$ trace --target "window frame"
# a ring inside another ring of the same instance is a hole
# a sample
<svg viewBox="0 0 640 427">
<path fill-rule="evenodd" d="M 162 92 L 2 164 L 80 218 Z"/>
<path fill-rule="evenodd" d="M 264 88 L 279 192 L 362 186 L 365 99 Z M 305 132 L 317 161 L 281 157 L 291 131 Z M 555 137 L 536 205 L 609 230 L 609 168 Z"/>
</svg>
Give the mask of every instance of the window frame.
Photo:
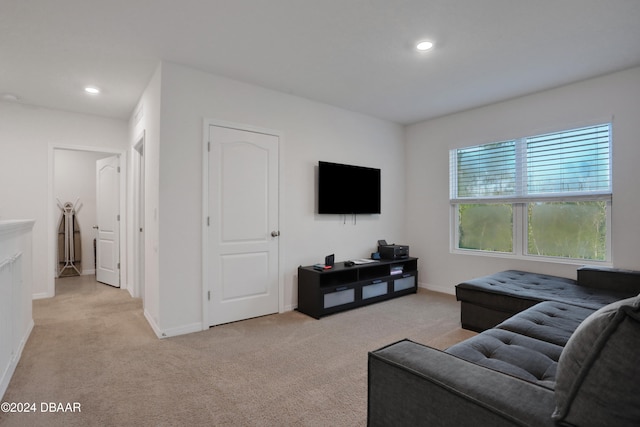
<svg viewBox="0 0 640 427">
<path fill-rule="evenodd" d="M 578 265 L 591 264 L 606 266 L 612 266 L 611 233 L 611 229 L 612 205 L 611 201 L 606 201 L 606 225 L 607 229 L 606 238 L 606 247 L 605 260 L 597 260 L 577 258 L 572 258 L 548 256 L 528 253 L 528 202 L 522 203 L 512 203 L 513 211 L 512 229 L 513 235 L 513 252 L 508 252 L 492 251 L 477 249 L 460 248 L 458 245 L 460 240 L 459 231 L 458 203 L 450 204 L 451 229 L 450 246 L 450 252 L 456 254 L 481 256 L 525 260 L 534 260 L 554 263 Z"/>
<path fill-rule="evenodd" d="M 597 124 L 578 127 L 557 131 L 556 133 L 569 132 L 582 128 L 608 125 L 608 143 L 609 191 L 595 191 L 580 193 L 563 193 L 559 195 L 552 195 L 518 194 L 510 196 L 476 197 L 463 198 L 454 197 L 454 188 L 450 187 L 450 253 L 538 261 L 565 264 L 577 264 L 582 265 L 586 263 L 607 266 L 613 265 L 612 256 L 612 228 L 613 172 L 613 150 L 612 121 L 608 121 Z M 528 253 L 528 230 L 529 225 L 528 210 L 529 203 L 544 202 L 578 202 L 581 201 L 605 201 L 606 216 L 605 259 L 601 260 L 541 255 Z M 504 252 L 476 249 L 460 248 L 460 228 L 459 205 L 464 204 L 512 204 L 512 252 Z M 504 141 L 515 141 L 516 168 L 521 168 L 526 162 L 527 139 L 541 135 L 532 135 Z M 454 177 L 452 176 L 454 163 L 450 163 L 450 186 L 458 185 L 457 169 Z M 450 150 L 450 162 L 457 161 L 457 154 L 459 150 L 476 147 L 470 146 Z M 526 174 L 522 175 L 522 171 L 517 171 L 516 175 L 518 179 L 526 178 Z M 493 144 L 491 142 L 477 146 Z"/>
</svg>

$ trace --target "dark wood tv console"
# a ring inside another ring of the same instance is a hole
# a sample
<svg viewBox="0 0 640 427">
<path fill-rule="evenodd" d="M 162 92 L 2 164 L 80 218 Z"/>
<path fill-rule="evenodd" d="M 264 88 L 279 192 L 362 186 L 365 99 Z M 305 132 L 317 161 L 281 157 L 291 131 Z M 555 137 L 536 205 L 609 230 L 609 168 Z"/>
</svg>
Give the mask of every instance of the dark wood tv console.
<svg viewBox="0 0 640 427">
<path fill-rule="evenodd" d="M 344 262 L 336 263 L 331 269 L 320 271 L 315 269 L 311 266 L 299 266 L 298 271 L 298 305 L 297 310 L 317 319 L 326 315 L 417 292 L 418 275 L 417 266 L 417 258 L 407 258 L 396 260 L 381 260 L 370 263 L 345 266 Z"/>
</svg>

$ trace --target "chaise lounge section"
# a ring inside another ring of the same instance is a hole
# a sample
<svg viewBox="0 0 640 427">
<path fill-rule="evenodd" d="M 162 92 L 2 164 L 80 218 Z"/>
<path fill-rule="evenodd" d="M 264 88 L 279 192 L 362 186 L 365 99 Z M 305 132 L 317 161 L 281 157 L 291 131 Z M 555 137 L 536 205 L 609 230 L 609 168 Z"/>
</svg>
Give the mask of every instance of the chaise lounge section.
<svg viewBox="0 0 640 427">
<path fill-rule="evenodd" d="M 368 425 L 373 426 L 465 426 L 492 425 L 548 426 L 561 425 L 589 426 L 606 425 L 627 426 L 640 425 L 640 314 L 640 274 L 636 272 L 607 269 L 583 269 L 579 276 L 585 297 L 569 301 L 543 301 L 507 318 L 493 327 L 444 351 L 437 350 L 409 340 L 403 340 L 369 353 Z M 534 299 L 521 290 L 510 296 L 507 292 L 488 291 L 497 296 L 498 302 L 528 302 Z M 608 286 L 604 293 L 608 298 L 631 293 L 637 295 L 618 300 L 606 305 L 604 301 L 597 302 L 598 286 Z M 504 272 L 497 281 L 509 276 L 519 279 L 528 276 L 522 272 Z M 514 307 L 506 303 L 507 309 L 491 300 L 493 310 L 507 312 Z M 573 284 L 567 279 L 557 278 L 561 284 Z M 553 276 L 547 276 L 543 284 L 551 283 Z M 487 284 L 487 277 L 478 282 Z"/>
<path fill-rule="evenodd" d="M 542 274 L 515 270 L 510 270 L 462 282 L 456 286 L 456 297 L 461 303 L 461 323 L 463 328 L 479 332 L 491 328 L 515 314 L 544 301 L 556 301 L 593 309 L 597 309 L 605 305 L 637 294 L 640 290 L 640 272 L 635 271 L 598 267 L 582 267 L 577 270 L 577 280 Z"/>
</svg>

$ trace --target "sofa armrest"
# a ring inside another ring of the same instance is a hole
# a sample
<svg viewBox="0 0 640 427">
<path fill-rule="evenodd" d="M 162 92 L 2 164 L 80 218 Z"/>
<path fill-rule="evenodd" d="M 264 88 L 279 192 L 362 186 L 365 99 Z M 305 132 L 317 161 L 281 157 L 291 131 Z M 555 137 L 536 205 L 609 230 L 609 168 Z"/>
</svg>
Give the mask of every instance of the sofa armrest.
<svg viewBox="0 0 640 427">
<path fill-rule="evenodd" d="M 441 351 L 408 340 L 404 340 L 370 353 L 368 361 L 368 426 L 476 426 L 480 425 L 503 426 L 554 426 L 551 415 L 555 407 L 554 392 L 548 388 L 532 383 L 477 365 Z"/>
<path fill-rule="evenodd" d="M 577 270 L 577 283 L 582 286 L 624 293 L 628 297 L 637 296 L 640 292 L 640 271 L 627 270 L 594 266 L 583 266 Z"/>
</svg>

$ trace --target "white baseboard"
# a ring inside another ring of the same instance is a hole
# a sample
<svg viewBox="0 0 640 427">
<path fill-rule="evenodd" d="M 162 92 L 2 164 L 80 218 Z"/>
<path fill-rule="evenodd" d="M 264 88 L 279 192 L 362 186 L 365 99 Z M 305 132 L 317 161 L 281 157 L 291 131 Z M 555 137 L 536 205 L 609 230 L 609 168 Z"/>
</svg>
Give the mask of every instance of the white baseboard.
<svg viewBox="0 0 640 427">
<path fill-rule="evenodd" d="M 54 295 L 50 295 L 46 292 L 44 292 L 40 293 L 32 294 L 32 299 L 34 300 L 39 299 L 52 298 L 53 296 Z"/>
<path fill-rule="evenodd" d="M 7 389 L 11 379 L 20 360 L 22 352 L 31 333 L 33 329 L 35 321 L 31 320 L 28 328 L 25 334 L 22 338 L 20 342 L 19 346 L 16 352 L 9 362 L 0 379 L 0 399 L 1 401 Z"/>
<path fill-rule="evenodd" d="M 418 283 L 418 287 L 421 288 L 433 291 L 447 294 L 451 295 L 455 295 L 455 290 L 454 290 L 449 286 L 441 286 L 425 283 Z"/>
<path fill-rule="evenodd" d="M 157 337 L 161 339 L 176 336 L 197 332 L 199 332 L 203 330 L 201 323 L 194 323 L 187 325 L 181 326 L 176 328 L 162 329 L 158 326 L 149 313 L 145 309 L 144 315 Z"/>
<path fill-rule="evenodd" d="M 182 335 L 196 332 L 200 332 L 203 330 L 202 323 L 199 322 L 186 325 L 175 328 L 165 329 L 162 333 L 161 338 L 165 338 Z"/>
<path fill-rule="evenodd" d="M 160 329 L 152 317 L 147 311 L 148 310 L 144 310 L 144 316 L 154 332 L 157 336 L 158 338 L 162 338 L 162 333 Z"/>
</svg>

